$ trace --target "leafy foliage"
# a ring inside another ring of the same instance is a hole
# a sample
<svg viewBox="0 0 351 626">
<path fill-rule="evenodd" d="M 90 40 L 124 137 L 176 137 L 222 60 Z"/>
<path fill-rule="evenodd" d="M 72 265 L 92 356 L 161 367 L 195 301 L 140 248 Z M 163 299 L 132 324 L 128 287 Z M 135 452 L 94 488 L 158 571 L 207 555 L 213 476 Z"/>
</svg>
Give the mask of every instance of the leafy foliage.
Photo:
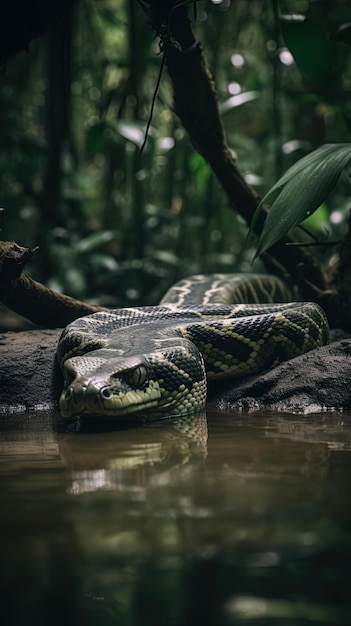
<svg viewBox="0 0 351 626">
<path fill-rule="evenodd" d="M 326 199 L 335 186 L 342 171 L 351 159 L 351 144 L 338 144 L 334 145 L 325 145 L 306 156 L 293 165 L 273 186 L 265 195 L 258 207 L 253 219 L 252 228 L 255 223 L 264 203 L 276 192 L 278 195 L 271 207 L 258 243 L 256 255 L 260 254 L 269 248 L 286 235 L 290 230 L 313 214 Z"/>
<path fill-rule="evenodd" d="M 143 155 L 139 154 L 161 63 L 158 45 L 154 42 L 139 3 L 128 0 L 76 0 L 66 26 L 50 27 L 47 37 L 31 41 L 29 53 L 20 53 L 9 61 L 0 85 L 0 122 L 2 130 L 0 160 L 0 203 L 6 210 L 2 236 L 30 247 L 40 244 L 40 252 L 31 269 L 38 279 L 70 294 L 112 306 L 157 302 L 166 287 L 181 276 L 198 271 L 244 271 L 250 269 L 253 250 L 243 246 L 245 226 L 231 211 L 208 166 L 192 146 L 173 112 L 172 97 L 166 71 L 162 78 L 148 140 Z M 260 194 L 297 160 L 323 144 L 346 141 L 351 123 L 348 89 L 351 79 L 347 30 L 351 12 L 342 0 L 328 3 L 288 0 L 278 3 L 283 15 L 303 13 L 305 19 L 280 21 L 262 0 L 210 1 L 196 3 L 195 34 L 202 41 L 217 87 L 228 143 L 248 181 Z M 348 191 L 341 181 L 336 194 L 326 200 L 329 212 L 346 211 Z M 314 81 L 313 72 L 324 72 L 327 66 L 332 69 Z M 315 54 L 307 48 L 312 37 Z"/>
<path fill-rule="evenodd" d="M 293 56 L 297 66 L 304 77 L 314 85 L 324 85 L 330 80 L 333 69 L 333 44 L 325 30 L 310 19 L 304 15 L 299 14 L 281 15 L 281 26 L 283 35 L 285 42 Z"/>
</svg>

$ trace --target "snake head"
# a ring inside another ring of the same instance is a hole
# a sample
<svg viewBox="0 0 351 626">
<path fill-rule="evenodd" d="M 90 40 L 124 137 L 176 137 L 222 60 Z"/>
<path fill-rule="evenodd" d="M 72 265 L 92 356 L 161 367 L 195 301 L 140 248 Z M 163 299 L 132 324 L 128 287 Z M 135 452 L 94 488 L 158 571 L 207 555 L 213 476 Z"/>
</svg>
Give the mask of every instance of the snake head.
<svg viewBox="0 0 351 626">
<path fill-rule="evenodd" d="M 142 413 L 157 406 L 161 395 L 160 387 L 152 366 L 146 359 L 140 356 L 129 358 L 124 355 L 123 359 L 114 356 L 108 348 L 94 351 L 82 356 L 69 358 L 63 364 L 63 370 L 65 381 L 65 385 L 59 401 L 61 412 L 64 417 L 71 417 L 77 415 L 100 415 L 116 417 L 138 412 Z"/>
</svg>

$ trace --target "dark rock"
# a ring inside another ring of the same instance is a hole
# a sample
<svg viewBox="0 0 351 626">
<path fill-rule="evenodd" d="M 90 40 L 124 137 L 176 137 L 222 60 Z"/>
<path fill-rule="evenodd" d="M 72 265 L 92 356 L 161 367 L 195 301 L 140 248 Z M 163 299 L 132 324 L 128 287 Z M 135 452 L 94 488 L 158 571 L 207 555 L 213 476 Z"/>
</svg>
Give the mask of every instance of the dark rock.
<svg viewBox="0 0 351 626">
<path fill-rule="evenodd" d="M 231 411 L 281 411 L 299 413 L 312 413 L 324 410 L 351 410 L 351 339 L 342 339 L 281 364 L 273 370 L 233 382 L 210 388 L 210 403 L 220 410 Z M 58 410 L 58 398 L 63 385 L 62 377 L 55 359 L 57 341 L 61 331 L 57 330 L 35 330 L 15 333 L 10 332 L 0 335 L 0 413 L 31 412 Z"/>
<path fill-rule="evenodd" d="M 53 410 L 57 409 L 59 393 L 62 387 L 62 377 L 55 359 L 56 344 L 61 330 L 36 330 L 20 332 L 9 332 L 0 335 L 0 414 L 4 414 L 27 411 L 31 412 Z"/>
<path fill-rule="evenodd" d="M 229 411 L 253 411 L 258 410 L 283 411 L 293 413 L 314 413 L 322 411 L 347 410 L 351 409 L 351 339 L 342 339 L 280 364 L 272 370 L 239 381 L 212 391 L 210 399 L 217 409 Z"/>
</svg>

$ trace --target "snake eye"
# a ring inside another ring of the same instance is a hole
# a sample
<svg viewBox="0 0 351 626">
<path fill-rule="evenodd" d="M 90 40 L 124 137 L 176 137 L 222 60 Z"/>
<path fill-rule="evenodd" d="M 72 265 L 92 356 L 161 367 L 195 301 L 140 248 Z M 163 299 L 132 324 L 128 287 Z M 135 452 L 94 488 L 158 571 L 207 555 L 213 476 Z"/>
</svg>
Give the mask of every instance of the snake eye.
<svg viewBox="0 0 351 626">
<path fill-rule="evenodd" d="M 137 367 L 131 372 L 131 376 L 132 382 L 135 386 L 139 386 L 143 385 L 146 379 L 147 373 L 145 366 L 141 365 Z"/>
</svg>

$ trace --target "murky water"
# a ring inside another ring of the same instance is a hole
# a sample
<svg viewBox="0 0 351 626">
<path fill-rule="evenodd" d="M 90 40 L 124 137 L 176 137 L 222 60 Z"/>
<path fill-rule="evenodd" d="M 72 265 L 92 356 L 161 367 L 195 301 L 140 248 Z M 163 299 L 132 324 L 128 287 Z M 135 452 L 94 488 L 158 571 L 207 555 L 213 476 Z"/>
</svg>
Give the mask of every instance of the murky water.
<svg viewBox="0 0 351 626">
<path fill-rule="evenodd" d="M 223 415 L 212 415 L 185 421 L 162 421 L 135 428 L 98 432 L 63 432 L 53 427 L 53 416 L 2 418 L 0 446 L 0 623 L 7 626 L 35 625 L 164 626 L 212 625 L 351 625 L 351 489 L 351 417 L 334 414 L 308 417 Z"/>
</svg>

